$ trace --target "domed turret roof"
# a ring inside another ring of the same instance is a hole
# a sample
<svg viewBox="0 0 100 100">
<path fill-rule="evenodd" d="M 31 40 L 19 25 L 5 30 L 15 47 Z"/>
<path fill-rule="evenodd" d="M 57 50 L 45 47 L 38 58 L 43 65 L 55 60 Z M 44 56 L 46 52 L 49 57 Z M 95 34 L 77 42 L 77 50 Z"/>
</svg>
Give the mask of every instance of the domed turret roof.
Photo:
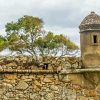
<svg viewBox="0 0 100 100">
<path fill-rule="evenodd" d="M 83 31 L 96 30 L 100 30 L 100 16 L 96 14 L 94 13 L 96 12 L 91 12 L 89 15 L 84 18 L 79 27 L 81 32 Z"/>
</svg>

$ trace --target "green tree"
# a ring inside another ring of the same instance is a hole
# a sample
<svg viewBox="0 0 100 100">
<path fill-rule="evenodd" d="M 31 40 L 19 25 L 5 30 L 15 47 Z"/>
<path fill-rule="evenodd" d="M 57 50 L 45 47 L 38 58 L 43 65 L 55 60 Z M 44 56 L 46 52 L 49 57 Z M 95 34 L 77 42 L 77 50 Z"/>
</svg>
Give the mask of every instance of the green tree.
<svg viewBox="0 0 100 100">
<path fill-rule="evenodd" d="M 37 49 L 38 49 L 38 53 L 43 57 L 41 58 L 45 58 L 45 56 L 50 56 L 48 57 L 53 56 L 57 56 L 61 57 L 66 55 L 70 55 L 70 52 L 73 52 L 74 50 L 78 50 L 78 46 L 77 46 L 67 38 L 63 35 L 55 35 L 51 32 L 48 32 L 45 36 L 41 37 L 40 37 L 34 41 L 34 44 Z"/>
<path fill-rule="evenodd" d="M 42 56 L 42 61 L 44 62 L 45 60 L 43 59 L 47 56 L 54 56 L 58 55 L 60 56 L 64 56 L 70 54 L 68 53 L 78 49 L 78 47 L 66 37 L 65 36 L 61 34 L 59 35 L 55 35 L 51 32 L 44 32 L 43 27 L 43 22 L 40 18 L 31 16 L 25 16 L 21 18 L 16 22 L 7 23 L 5 27 L 6 29 L 7 34 L 6 39 L 8 44 L 8 48 L 12 51 L 15 51 L 22 54 L 27 53 L 28 53 L 32 56 L 33 60 L 34 61 L 38 64 L 39 63 L 39 59 L 38 57 Z"/>
<path fill-rule="evenodd" d="M 4 48 L 5 50 L 8 44 L 7 40 L 3 37 L 1 35 L 0 37 L 0 51 L 4 50 Z"/>
</svg>

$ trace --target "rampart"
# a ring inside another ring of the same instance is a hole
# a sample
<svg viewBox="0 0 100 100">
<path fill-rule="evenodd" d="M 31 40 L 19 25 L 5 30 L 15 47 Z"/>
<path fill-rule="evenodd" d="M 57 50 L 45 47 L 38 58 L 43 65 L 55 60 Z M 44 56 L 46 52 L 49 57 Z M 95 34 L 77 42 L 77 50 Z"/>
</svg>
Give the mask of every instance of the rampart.
<svg viewBox="0 0 100 100">
<path fill-rule="evenodd" d="M 100 100 L 100 68 L 98 67 L 94 69 L 92 68 L 87 69 L 81 68 L 74 68 L 67 64 L 68 67 L 62 67 L 64 68 L 58 67 L 56 70 L 50 69 L 45 70 L 41 69 L 17 69 L 9 67 L 7 70 L 7 67 L 0 66 L 0 100 Z"/>
<path fill-rule="evenodd" d="M 100 83 L 99 85 L 100 79 L 99 79 L 100 74 L 97 72 L 80 72 L 76 70 L 75 72 L 69 71 L 67 74 L 66 71 L 59 72 L 50 70 L 0 70 L 0 100 L 100 100 L 99 95 L 100 97 Z M 98 70 L 100 70 L 99 68 Z"/>
</svg>

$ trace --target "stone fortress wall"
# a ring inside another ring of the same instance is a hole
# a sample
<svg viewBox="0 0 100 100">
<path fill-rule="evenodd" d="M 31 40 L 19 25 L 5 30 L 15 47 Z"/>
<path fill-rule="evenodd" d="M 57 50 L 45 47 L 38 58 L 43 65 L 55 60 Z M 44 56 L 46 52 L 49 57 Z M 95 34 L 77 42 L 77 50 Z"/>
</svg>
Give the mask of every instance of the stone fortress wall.
<svg viewBox="0 0 100 100">
<path fill-rule="evenodd" d="M 80 28 L 81 56 L 81 63 L 74 60 L 74 64 L 72 59 L 70 60 L 63 58 L 59 61 L 52 60 L 52 67 L 51 65 L 46 69 L 41 68 L 43 67 L 38 68 L 35 66 L 31 66 L 33 62 L 30 62 L 30 56 L 28 59 L 24 58 L 20 58 L 20 61 L 16 56 L 16 59 L 13 59 L 13 57 L 9 57 L 8 60 L 6 58 L 2 59 L 0 59 L 0 100 L 100 100 L 100 60 L 99 62 L 100 56 L 100 16 L 96 14 L 94 13 L 96 12 L 91 12 L 89 15 L 84 18 L 79 27 Z M 27 62 L 29 65 L 26 66 Z M 11 63 L 9 62 L 12 61 Z"/>
<path fill-rule="evenodd" d="M 39 71 L 27 72 L 29 71 L 23 72 L 22 70 L 19 72 L 10 72 L 5 71 L 0 73 L 0 100 L 100 100 L 100 83 L 99 85 L 100 79 L 96 76 L 100 75 L 100 74 L 96 73 L 79 74 L 59 74 L 59 73 L 48 70 L 49 71 L 43 70 L 44 71 Z M 87 78 L 85 77 L 88 76 Z"/>
<path fill-rule="evenodd" d="M 68 63 L 62 70 L 60 66 L 57 70 L 47 69 L 49 70 L 35 69 L 17 69 L 11 68 L 11 67 L 7 69 L 7 67 L 0 67 L 0 100 L 100 100 L 100 74 L 98 70 L 87 72 L 82 72 L 82 69 L 78 68 L 71 68 L 71 67 Z M 77 65 L 76 63 L 75 67 Z"/>
</svg>

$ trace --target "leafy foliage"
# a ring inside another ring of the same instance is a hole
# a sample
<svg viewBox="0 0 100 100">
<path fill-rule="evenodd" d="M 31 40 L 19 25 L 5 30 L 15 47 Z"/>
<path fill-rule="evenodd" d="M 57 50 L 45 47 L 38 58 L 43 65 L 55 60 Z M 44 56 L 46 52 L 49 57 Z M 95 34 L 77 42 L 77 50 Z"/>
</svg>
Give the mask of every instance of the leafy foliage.
<svg viewBox="0 0 100 100">
<path fill-rule="evenodd" d="M 39 17 L 28 16 L 24 16 L 21 18 L 17 20 L 19 21 L 15 22 L 7 23 L 5 26 L 7 34 L 6 38 L 0 37 L 0 50 L 2 50 L 6 48 L 8 48 L 12 51 L 15 51 L 22 54 L 27 53 L 31 54 L 33 58 L 33 60 L 38 61 L 38 55 L 42 57 L 44 59 L 45 56 L 54 56 L 58 55 L 63 56 L 67 55 L 74 50 L 77 50 L 78 48 L 75 44 L 68 39 L 68 38 L 61 34 L 59 35 L 55 35 L 51 32 L 47 32 L 47 34 L 43 29 L 43 23 L 42 19 L 38 18 Z"/>
<path fill-rule="evenodd" d="M 8 23 L 5 25 L 6 31 L 6 32 L 11 33 L 15 33 L 16 32 L 17 33 L 19 29 L 19 25 L 17 23 L 11 22 L 12 23 Z"/>
<path fill-rule="evenodd" d="M 71 50 L 75 50 L 79 48 L 72 42 L 64 36 L 62 35 L 53 35 L 53 33 L 49 32 L 43 37 L 38 37 L 40 38 L 36 39 L 36 41 L 34 41 L 35 47 L 36 45 L 39 50 L 41 55 L 42 52 L 42 55 L 47 55 L 45 54 L 50 55 L 55 55 L 59 53 L 62 53 L 62 56 L 66 55 L 69 53 L 65 51 Z"/>
<path fill-rule="evenodd" d="M 7 46 L 8 42 L 7 41 L 4 37 L 0 36 L 0 51 L 4 50 Z"/>
<path fill-rule="evenodd" d="M 40 19 L 36 17 L 29 16 L 25 16 L 23 17 L 18 20 L 18 24 L 22 30 L 26 33 L 30 33 L 34 35 L 36 35 L 38 32 L 39 34 L 43 25 L 43 21 Z"/>
</svg>

